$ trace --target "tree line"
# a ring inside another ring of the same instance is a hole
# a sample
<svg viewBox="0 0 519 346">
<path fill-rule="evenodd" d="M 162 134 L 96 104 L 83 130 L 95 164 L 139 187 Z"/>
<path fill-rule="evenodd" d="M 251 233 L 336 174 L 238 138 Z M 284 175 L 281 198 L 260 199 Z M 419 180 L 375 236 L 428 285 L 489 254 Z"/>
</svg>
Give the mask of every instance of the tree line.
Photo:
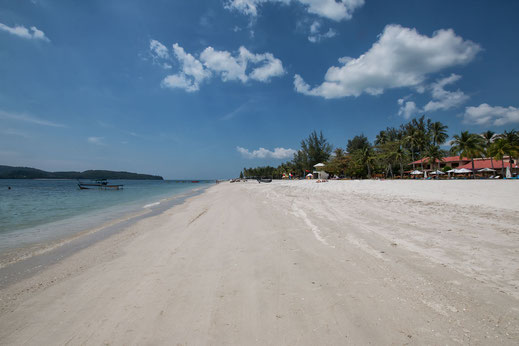
<svg viewBox="0 0 519 346">
<path fill-rule="evenodd" d="M 0 165 L 0 179 L 88 179 L 92 180 L 99 179 L 114 179 L 137 180 L 163 180 L 163 177 L 159 176 L 144 174 L 103 170 L 89 170 L 82 172 L 69 171 L 67 172 L 50 172 L 28 167 L 16 167 Z"/>
<path fill-rule="evenodd" d="M 501 135 L 491 131 L 478 134 L 465 131 L 455 135 L 449 143 L 450 150 L 444 150 L 441 146 L 445 144 L 448 138 L 447 126 L 438 121 L 434 122 L 424 116 L 412 120 L 397 128 L 389 127 L 379 132 L 372 144 L 364 134 L 357 135 L 348 140 L 345 148 L 337 147 L 334 151 L 332 146 L 324 136 L 322 132 L 313 131 L 307 138 L 302 140 L 300 149 L 295 153 L 293 159 L 283 163 L 276 167 L 269 166 L 250 168 L 244 168 L 240 173 L 240 177 L 264 177 L 281 178 L 283 174 L 291 174 L 296 177 L 303 177 L 309 172 L 313 172 L 313 166 L 318 163 L 325 163 L 325 171 L 339 177 L 362 178 L 370 178 L 375 175 L 387 178 L 397 176 L 403 176 L 406 167 L 417 160 L 423 159 L 419 167 L 423 171 L 423 162 L 437 164 L 449 155 L 471 159 L 474 177 L 474 158 L 483 157 L 491 158 L 502 161 L 503 171 L 500 173 L 504 175 L 504 159 L 508 156 L 511 164 L 513 157 L 519 157 L 519 134 L 516 130 L 504 131 Z M 412 169 L 418 169 L 417 165 L 413 164 Z M 444 167 L 445 171 L 451 167 Z"/>
</svg>

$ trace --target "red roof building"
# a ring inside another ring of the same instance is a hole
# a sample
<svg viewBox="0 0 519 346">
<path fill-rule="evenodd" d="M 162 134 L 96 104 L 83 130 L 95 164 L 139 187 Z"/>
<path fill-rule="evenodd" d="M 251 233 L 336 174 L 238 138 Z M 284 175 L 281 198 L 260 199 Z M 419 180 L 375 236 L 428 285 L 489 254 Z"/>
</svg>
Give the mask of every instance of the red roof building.
<svg viewBox="0 0 519 346">
<path fill-rule="evenodd" d="M 444 168 L 445 166 L 449 166 L 454 169 L 460 169 L 464 168 L 472 170 L 472 164 L 470 158 L 462 158 L 458 156 L 452 156 L 448 157 L 444 157 L 443 161 L 439 161 L 440 169 Z M 485 168 L 495 169 L 497 171 L 501 170 L 503 166 L 501 160 L 493 160 L 489 158 L 474 158 L 474 168 L 476 171 Z M 415 165 L 415 168 L 421 168 L 422 162 L 424 170 L 428 171 L 432 171 L 438 169 L 438 159 L 433 167 L 428 161 L 427 157 L 420 160 L 415 161 L 408 165 Z M 504 167 L 510 167 L 513 173 L 519 170 L 519 164 L 518 160 L 513 160 L 512 165 L 510 165 L 509 159 L 506 155 L 504 158 Z"/>
<path fill-rule="evenodd" d="M 504 161 L 498 160 L 493 160 L 489 158 L 474 158 L 474 169 L 479 170 L 485 168 L 492 168 L 496 170 L 500 170 L 504 166 L 505 168 L 509 166 L 512 169 L 518 169 L 518 164 L 517 160 L 513 160 L 512 165 L 510 165 L 509 158 L 505 156 Z M 459 169 L 464 168 L 472 170 L 472 163 L 471 162 L 459 167 Z"/>
<path fill-rule="evenodd" d="M 441 170 L 444 166 L 449 166 L 453 168 L 459 168 L 472 161 L 468 158 L 462 158 L 459 156 L 451 156 L 449 157 L 444 157 L 442 161 L 439 162 Z M 422 163 L 425 170 L 434 170 L 438 169 L 438 159 L 435 163 L 433 168 L 429 162 L 428 157 L 415 161 L 409 164 L 410 165 L 420 166 L 421 168 Z"/>
</svg>

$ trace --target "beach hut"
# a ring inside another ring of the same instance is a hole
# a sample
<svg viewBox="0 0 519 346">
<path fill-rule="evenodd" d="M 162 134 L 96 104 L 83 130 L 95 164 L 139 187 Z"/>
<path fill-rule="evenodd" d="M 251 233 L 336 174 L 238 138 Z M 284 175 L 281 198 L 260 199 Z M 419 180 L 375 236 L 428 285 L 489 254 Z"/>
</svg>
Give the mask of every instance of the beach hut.
<svg viewBox="0 0 519 346">
<path fill-rule="evenodd" d="M 317 163 L 319 164 L 314 165 L 315 171 L 312 173 L 317 174 L 318 179 L 326 179 L 330 176 L 324 170 L 325 164 L 321 163 Z"/>
</svg>

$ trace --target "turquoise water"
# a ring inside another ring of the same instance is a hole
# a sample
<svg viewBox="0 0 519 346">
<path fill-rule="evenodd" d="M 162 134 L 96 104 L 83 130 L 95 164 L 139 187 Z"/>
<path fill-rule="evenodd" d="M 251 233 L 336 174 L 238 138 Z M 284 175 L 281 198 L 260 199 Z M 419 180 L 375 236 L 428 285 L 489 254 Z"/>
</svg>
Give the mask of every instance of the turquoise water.
<svg viewBox="0 0 519 346">
<path fill-rule="evenodd" d="M 207 181 L 198 183 L 171 181 L 147 181 L 113 180 L 109 183 L 124 184 L 124 190 L 78 190 L 77 181 L 71 180 L 0 180 L 0 252 L 22 246 L 54 240 L 72 235 L 83 230 L 95 227 L 109 221 L 118 219 L 139 212 L 145 212 L 157 207 L 171 199 L 196 189 L 207 187 L 211 182 Z"/>
</svg>

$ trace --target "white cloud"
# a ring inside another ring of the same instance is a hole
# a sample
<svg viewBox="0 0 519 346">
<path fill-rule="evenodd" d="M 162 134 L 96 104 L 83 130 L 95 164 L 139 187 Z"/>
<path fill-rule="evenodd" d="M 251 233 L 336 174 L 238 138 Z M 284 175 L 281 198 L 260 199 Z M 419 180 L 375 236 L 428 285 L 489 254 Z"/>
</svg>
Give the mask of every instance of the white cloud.
<svg viewBox="0 0 519 346">
<path fill-rule="evenodd" d="M 404 87 L 418 87 L 424 82 L 428 75 L 449 67 L 466 64 L 472 61 L 481 48 L 478 44 L 461 38 L 450 29 L 437 31 L 430 37 L 418 33 L 415 29 L 405 28 L 399 25 L 387 25 L 378 40 L 368 51 L 357 58 L 346 57 L 338 59 L 342 66 L 333 66 L 329 68 L 321 85 L 312 88 L 297 73 L 294 77 L 295 90 L 306 95 L 319 96 L 329 99 L 350 96 L 358 96 L 364 93 L 375 95 L 383 93 L 385 89 Z"/>
<path fill-rule="evenodd" d="M 311 34 L 315 34 L 319 33 L 321 24 L 319 21 L 315 21 L 311 24 L 310 28 L 310 32 Z"/>
<path fill-rule="evenodd" d="M 519 123 L 519 109 L 511 106 L 507 107 L 495 106 L 491 106 L 485 103 L 484 103 L 476 107 L 466 107 L 464 115 L 464 121 L 467 123 L 482 125 L 493 124 L 491 125 L 499 126 L 511 123 Z"/>
<path fill-rule="evenodd" d="M 291 1 L 305 6 L 308 12 L 318 16 L 337 21 L 352 19 L 353 12 L 364 4 L 364 0 L 293 0 Z M 246 15 L 254 17 L 258 15 L 258 7 L 263 4 L 268 2 L 272 2 L 285 4 L 289 4 L 291 0 L 228 0 L 225 4 L 225 8 L 232 10 L 236 10 Z"/>
<path fill-rule="evenodd" d="M 326 32 L 325 33 L 321 33 L 320 31 L 321 23 L 317 21 L 315 21 L 311 24 L 310 29 L 310 35 L 308 36 L 308 40 L 313 43 L 315 43 L 319 42 L 323 39 L 335 37 L 337 33 L 331 28 Z"/>
<path fill-rule="evenodd" d="M 22 38 L 29 39 L 41 40 L 49 42 L 50 40 L 45 36 L 44 32 L 40 30 L 33 26 L 28 29 L 23 26 L 19 26 L 11 27 L 4 24 L 0 22 L 0 30 L 4 31 Z"/>
<path fill-rule="evenodd" d="M 248 78 L 245 72 L 247 65 L 246 66 L 247 60 L 243 55 L 245 48 L 241 47 L 239 56 L 235 58 L 227 51 L 218 51 L 211 47 L 207 47 L 200 55 L 200 59 L 208 69 L 220 74 L 222 81 L 237 80 L 241 80 L 242 82 L 246 82 Z"/>
<path fill-rule="evenodd" d="M 206 79 L 211 77 L 211 71 L 205 68 L 204 67 L 201 62 L 190 54 L 185 52 L 176 42 L 173 46 L 173 51 L 177 60 L 181 63 L 181 72 L 177 74 L 167 76 L 162 82 L 163 87 L 176 88 L 182 88 L 189 92 L 197 91 L 201 82 L 202 82 Z"/>
<path fill-rule="evenodd" d="M 469 96 L 465 95 L 463 91 L 459 90 L 453 92 L 445 90 L 444 87 L 447 85 L 454 83 L 459 80 L 461 76 L 455 74 L 451 74 L 451 76 L 442 79 L 432 84 L 432 96 L 433 100 L 430 101 L 424 106 L 423 111 L 426 112 L 430 112 L 440 110 L 447 110 L 451 108 L 459 107 L 468 100 Z"/>
<path fill-rule="evenodd" d="M 65 125 L 58 123 L 41 119 L 30 115 L 7 112 L 0 110 L 0 119 L 7 119 L 24 122 L 39 125 L 53 127 L 66 127 Z"/>
<path fill-rule="evenodd" d="M 278 77 L 284 75 L 285 71 L 280 60 L 276 58 L 270 53 L 263 54 L 256 54 L 254 58 L 254 63 L 263 63 L 263 65 L 253 69 L 249 75 L 250 78 L 261 82 L 268 82 L 273 77 Z"/>
<path fill-rule="evenodd" d="M 167 47 L 160 42 L 156 40 L 152 39 L 151 41 L 150 39 L 150 49 L 152 53 L 152 55 L 162 59 L 168 59 L 169 57 L 169 53 Z"/>
<path fill-rule="evenodd" d="M 415 87 L 416 92 L 420 93 L 418 94 L 422 94 L 424 93 L 426 89 L 424 85 L 419 85 Z"/>
<path fill-rule="evenodd" d="M 151 56 L 154 64 L 156 64 L 164 68 L 165 69 L 171 69 L 172 67 L 168 62 L 170 59 L 168 48 L 160 42 L 156 40 L 152 39 L 151 41 L 150 39 L 150 45 L 149 47 Z"/>
<path fill-rule="evenodd" d="M 459 90 L 453 92 L 443 89 L 448 85 L 454 83 L 462 77 L 452 73 L 449 77 L 443 78 L 438 80 L 427 87 L 423 86 L 423 93 L 426 89 L 431 92 L 432 100 L 427 103 L 423 108 L 419 109 L 413 101 L 406 101 L 412 96 L 410 95 L 398 100 L 399 108 L 398 114 L 406 119 L 407 119 L 419 113 L 431 112 L 441 110 L 446 110 L 460 106 L 468 100 L 469 96 L 465 95 L 463 91 Z"/>
<path fill-rule="evenodd" d="M 174 88 L 179 88 L 184 89 L 189 92 L 199 91 L 199 83 L 182 73 L 180 74 L 166 76 L 163 80 L 161 84 L 163 87 Z"/>
<path fill-rule="evenodd" d="M 238 146 L 236 149 L 243 157 L 251 159 L 258 158 L 264 159 L 265 158 L 284 159 L 292 157 L 297 152 L 294 149 L 276 148 L 272 151 L 261 147 L 257 150 L 253 150 L 252 152 L 245 148 Z"/>
<path fill-rule="evenodd" d="M 105 138 L 101 137 L 88 137 L 87 140 L 89 143 L 97 145 L 104 145 L 103 139 Z"/>
<path fill-rule="evenodd" d="M 182 47 L 175 43 L 173 49 L 176 58 L 181 64 L 180 72 L 176 74 L 165 77 L 162 83 L 163 86 L 173 88 L 181 88 L 191 92 L 199 90 L 200 84 L 205 80 L 210 78 L 215 75 L 220 77 L 223 82 L 240 80 L 243 84 L 250 79 L 262 82 L 268 82 L 271 78 L 282 76 L 285 72 L 281 61 L 273 56 L 271 53 L 257 54 L 253 54 L 244 47 L 240 47 L 238 53 L 233 56 L 232 52 L 215 50 L 213 47 L 208 47 L 200 54 L 199 59 L 188 53 L 186 53 Z"/>
<path fill-rule="evenodd" d="M 398 103 L 400 107 L 398 113 L 398 115 L 402 116 L 406 119 L 408 119 L 412 116 L 416 114 L 418 111 L 418 109 L 414 101 L 404 101 L 406 100 L 402 98 L 398 100 Z"/>
<path fill-rule="evenodd" d="M 333 20 L 337 21 L 344 20 L 348 20 L 352 18 L 353 12 L 364 4 L 364 0 L 296 0 L 305 5 L 308 6 L 308 12 L 323 17 Z"/>
<path fill-rule="evenodd" d="M 236 10 L 246 15 L 257 16 L 257 6 L 262 3 L 269 1 L 267 0 L 230 0 L 225 3 L 224 8 L 232 10 Z"/>
</svg>

